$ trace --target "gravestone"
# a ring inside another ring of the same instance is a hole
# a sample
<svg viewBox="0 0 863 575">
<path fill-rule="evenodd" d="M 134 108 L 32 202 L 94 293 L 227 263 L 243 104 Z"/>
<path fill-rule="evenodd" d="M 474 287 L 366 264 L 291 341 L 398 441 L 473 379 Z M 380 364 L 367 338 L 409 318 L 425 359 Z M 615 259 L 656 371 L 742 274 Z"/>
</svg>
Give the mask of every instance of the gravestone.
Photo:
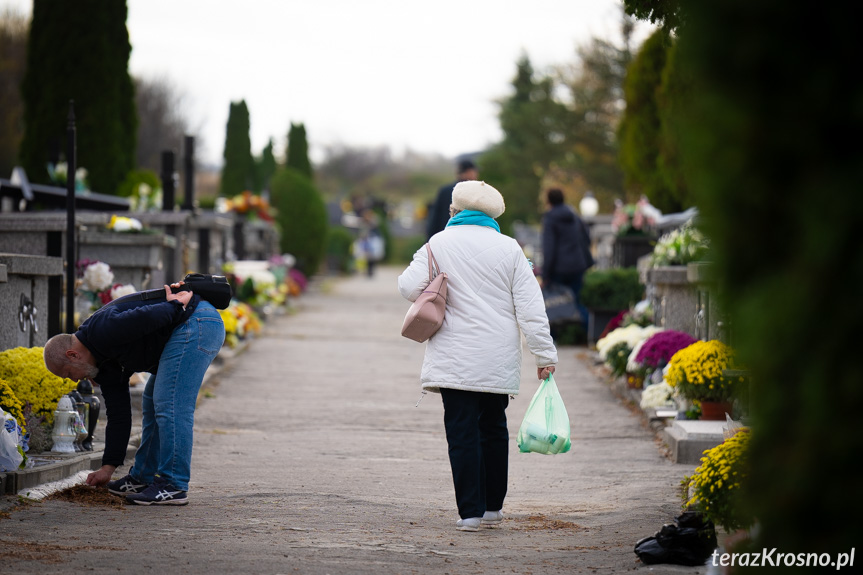
<svg viewBox="0 0 863 575">
<path fill-rule="evenodd" d="M 726 421 L 675 420 L 672 425 L 664 429 L 664 438 L 671 452 L 671 458 L 674 463 L 698 464 L 704 452 L 724 442 L 724 430 L 727 425 Z"/>
<path fill-rule="evenodd" d="M 85 231 L 78 235 L 78 259 L 97 260 L 108 264 L 114 274 L 114 283 L 132 284 L 138 291 L 162 286 L 167 283 L 164 270 L 167 250 L 176 248 L 176 239 L 159 232 L 151 233 L 125 233 L 94 231 Z"/>
<path fill-rule="evenodd" d="M 696 337 L 696 287 L 687 279 L 687 266 L 661 266 L 646 269 L 645 274 L 648 291 L 654 311 L 654 323 L 658 326 L 670 330 L 682 331 Z"/>
<path fill-rule="evenodd" d="M 731 345 L 730 336 L 730 325 L 721 302 L 721 296 L 715 276 L 715 268 L 711 262 L 695 262 L 687 264 L 687 279 L 694 287 L 696 295 L 695 337 L 705 341 L 717 339 Z"/>
<path fill-rule="evenodd" d="M 0 350 L 22 347 L 43 346 L 48 339 L 47 314 L 49 299 L 49 278 L 63 276 L 63 262 L 61 258 L 29 255 L 0 253 Z"/>
<path fill-rule="evenodd" d="M 202 211 L 195 213 L 189 223 L 191 241 L 187 246 L 190 250 L 188 261 L 189 265 L 187 269 L 198 273 L 223 274 L 222 265 L 230 259 L 228 255 L 233 254 L 233 233 L 234 219 L 230 215 L 217 213 L 211 210 Z"/>
</svg>

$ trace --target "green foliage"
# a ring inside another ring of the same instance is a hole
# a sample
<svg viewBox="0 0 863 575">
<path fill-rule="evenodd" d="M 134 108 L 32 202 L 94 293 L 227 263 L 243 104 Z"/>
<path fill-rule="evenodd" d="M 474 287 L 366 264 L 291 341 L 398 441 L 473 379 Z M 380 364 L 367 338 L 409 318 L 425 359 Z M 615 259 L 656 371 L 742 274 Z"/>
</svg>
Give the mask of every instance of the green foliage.
<svg viewBox="0 0 863 575">
<path fill-rule="evenodd" d="M 280 245 L 282 252 L 293 254 L 297 259 L 297 267 L 307 276 L 311 276 L 317 271 L 325 250 L 328 222 L 326 207 L 320 193 L 309 178 L 295 170 L 286 168 L 276 172 L 271 182 L 271 199 L 278 212 L 277 221 L 281 228 Z"/>
<path fill-rule="evenodd" d="M 272 177 L 275 173 L 277 168 L 277 163 L 273 153 L 273 142 L 271 138 L 262 152 L 261 157 L 255 160 L 255 180 L 254 191 L 259 193 L 265 190 L 269 189 L 270 182 Z"/>
<path fill-rule="evenodd" d="M 24 16 L 10 8 L 0 11 L 0 174 L 7 178 L 18 163 L 18 149 L 24 130 L 23 117 L 23 104 L 20 93 L 20 85 L 25 73 L 28 30 L 28 21 Z"/>
<path fill-rule="evenodd" d="M 669 46 L 666 56 L 666 63 L 662 73 L 662 78 L 657 97 L 660 123 L 659 146 L 657 158 L 657 168 L 667 187 L 672 202 L 681 210 L 695 205 L 694 195 L 687 181 L 686 172 L 681 150 L 681 143 L 686 126 L 685 121 L 685 107 L 692 97 L 691 76 L 681 64 L 678 52 L 679 42 L 675 41 Z"/>
<path fill-rule="evenodd" d="M 350 272 L 352 260 L 352 245 L 354 241 L 354 236 L 349 230 L 342 226 L 335 226 L 329 228 L 327 235 L 326 253 L 329 267 L 332 270 L 345 273 Z"/>
<path fill-rule="evenodd" d="M 131 49 L 126 24 L 127 9 L 125 1 L 79 0 L 75 2 L 54 2 L 47 0 L 34 0 L 32 21 L 27 54 L 27 69 L 22 86 L 25 131 L 20 150 L 21 162 L 32 182 L 49 183 L 46 167 L 52 156 L 65 155 L 67 119 L 70 99 L 74 100 L 77 135 L 77 166 L 88 169 L 88 179 L 94 192 L 114 194 L 128 172 L 134 167 L 137 124 L 133 82 L 127 71 Z"/>
<path fill-rule="evenodd" d="M 568 322 L 551 326 L 551 334 L 554 340 L 555 345 L 559 347 L 562 346 L 585 345 L 587 343 L 586 320 L 583 322 Z"/>
<path fill-rule="evenodd" d="M 604 209 L 611 210 L 615 198 L 624 195 L 623 174 L 618 162 L 618 148 L 615 131 L 621 116 L 620 102 L 623 98 L 623 81 L 631 55 L 628 45 L 633 22 L 625 17 L 622 22 L 623 44 L 619 46 L 598 38 L 578 49 L 578 62 L 546 74 L 535 74 L 527 55 L 518 60 L 512 95 L 500 101 L 499 121 L 504 135 L 502 140 L 479 158 L 480 176 L 497 187 L 505 197 L 507 210 L 499 220 L 503 231 L 510 232 L 513 221 L 537 222 L 544 208 L 543 188 L 560 187 L 573 199 L 592 191 Z"/>
<path fill-rule="evenodd" d="M 836 55 L 860 52 L 857 9 L 838 5 L 821 6 L 817 11 L 792 10 L 782 1 L 704 0 L 688 4 L 686 34 L 681 37 L 680 54 L 692 75 L 694 91 L 687 114 L 683 156 L 702 212 L 699 224 L 710 237 L 733 328 L 734 347 L 752 374 L 750 481 L 746 501 L 760 525 L 754 547 L 789 551 L 846 553 L 863 539 L 863 499 L 853 496 L 859 476 L 857 455 L 863 451 L 863 363 L 859 359 L 859 327 L 863 322 L 859 288 L 863 283 L 863 251 L 859 250 L 860 188 L 863 176 L 859 139 L 844 137 L 863 130 L 863 78 Z"/>
<path fill-rule="evenodd" d="M 625 17 L 622 24 L 623 44 L 619 46 L 597 37 L 577 50 L 579 61 L 571 67 L 572 71 L 563 75 L 562 83 L 570 91 L 563 117 L 564 153 L 551 167 L 552 177 L 545 177 L 544 187 L 560 187 L 572 198 L 579 198 L 588 190 L 592 191 L 604 210 L 610 211 L 616 198 L 625 197 L 623 172 L 619 163 L 618 143 L 615 132 L 622 115 L 620 102 L 623 98 L 623 86 L 627 68 L 632 56 L 628 46 L 633 22 Z M 557 169 L 561 174 L 554 174 Z"/>
<path fill-rule="evenodd" d="M 657 165 L 660 148 L 661 126 L 657 96 L 666 62 L 668 35 L 660 28 L 645 41 L 629 68 L 625 84 L 626 110 L 618 131 L 620 142 L 620 157 L 627 186 L 647 196 L 653 205 L 665 212 L 678 211 L 680 207 L 671 195 Z"/>
<path fill-rule="evenodd" d="M 633 352 L 628 342 L 623 341 L 614 345 L 607 351 L 605 363 L 610 367 L 612 376 L 617 377 L 623 376 L 626 372 L 626 368 L 629 355 Z"/>
<path fill-rule="evenodd" d="M 504 139 L 479 159 L 480 177 L 495 186 L 503 195 L 506 205 L 506 211 L 499 219 L 502 231 L 509 233 L 513 221 L 537 222 L 541 213 L 540 188 L 541 175 L 551 162 L 562 154 L 562 118 L 565 108 L 553 98 L 554 82 L 550 77 L 535 79 L 533 68 L 527 56 L 523 55 L 517 64 L 516 75 L 512 82 L 514 94 L 500 103 L 499 118 Z"/>
<path fill-rule="evenodd" d="M 681 24 L 683 20 L 683 11 L 680 6 L 681 0 L 623 0 L 625 12 L 639 19 L 646 20 L 661 26 L 668 32 L 674 32 Z"/>
<path fill-rule="evenodd" d="M 130 171 L 118 189 L 118 195 L 124 197 L 130 197 L 137 193 L 138 187 L 142 184 L 146 184 L 153 190 L 160 189 L 162 185 L 161 181 L 157 174 L 151 170 L 141 169 Z"/>
<path fill-rule="evenodd" d="M 254 282 L 251 277 L 245 279 L 236 291 L 236 298 L 240 301 L 248 303 L 254 298 L 256 294 Z"/>
<path fill-rule="evenodd" d="M 407 264 L 411 262 L 415 253 L 426 244 L 426 236 L 424 235 L 399 238 L 392 238 L 393 248 L 388 254 L 388 261 L 395 264 Z"/>
<path fill-rule="evenodd" d="M 648 197 L 652 204 L 664 212 L 678 212 L 693 205 L 680 154 L 681 125 L 679 119 L 690 91 L 688 75 L 679 64 L 676 55 L 676 44 L 663 29 L 658 29 L 643 45 L 628 70 L 625 86 L 626 111 L 618 129 L 620 144 L 620 160 L 627 187 Z"/>
<path fill-rule="evenodd" d="M 250 129 L 250 117 L 246 102 L 242 100 L 237 103 L 231 103 L 226 129 L 226 136 L 224 152 L 223 156 L 225 160 L 221 177 L 219 195 L 226 197 L 232 197 L 252 188 L 255 170 L 254 162 L 251 152 Z"/>
<path fill-rule="evenodd" d="M 286 167 L 293 169 L 311 179 L 313 178 L 313 173 L 308 154 L 308 144 L 304 124 L 295 124 L 291 123 L 291 125 L 288 136 Z"/>
<path fill-rule="evenodd" d="M 640 284 L 637 268 L 623 268 L 597 269 L 593 268 L 584 275 L 584 282 L 581 295 L 584 305 L 590 309 L 609 311 L 624 311 L 642 299 L 644 292 L 644 287 Z"/>
</svg>

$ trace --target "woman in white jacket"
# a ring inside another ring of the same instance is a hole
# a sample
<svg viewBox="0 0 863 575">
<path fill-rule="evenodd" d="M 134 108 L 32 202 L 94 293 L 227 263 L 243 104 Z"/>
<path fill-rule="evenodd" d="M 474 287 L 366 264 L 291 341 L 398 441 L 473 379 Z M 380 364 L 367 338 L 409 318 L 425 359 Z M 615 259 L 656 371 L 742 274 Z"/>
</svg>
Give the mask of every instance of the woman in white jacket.
<svg viewBox="0 0 863 575">
<path fill-rule="evenodd" d="M 423 389 L 441 393 L 444 406 L 444 422 L 459 514 L 457 530 L 477 531 L 482 524 L 493 525 L 501 522 L 503 501 L 507 490 L 508 434 L 505 411 L 510 396 L 519 392 L 523 334 L 536 361 L 538 378 L 543 380 L 553 371 L 558 358 L 550 333 L 542 294 L 529 262 L 517 242 L 501 233 L 495 219 L 504 212 L 504 199 L 495 188 L 481 181 L 464 181 L 454 187 L 450 219 L 445 230 L 434 235 L 429 242 L 436 261 L 448 277 L 448 295 L 445 319 L 439 331 L 428 340 L 421 375 Z M 429 283 L 427 250 L 423 247 L 414 254 L 413 261 L 398 279 L 399 292 L 413 302 Z"/>
</svg>

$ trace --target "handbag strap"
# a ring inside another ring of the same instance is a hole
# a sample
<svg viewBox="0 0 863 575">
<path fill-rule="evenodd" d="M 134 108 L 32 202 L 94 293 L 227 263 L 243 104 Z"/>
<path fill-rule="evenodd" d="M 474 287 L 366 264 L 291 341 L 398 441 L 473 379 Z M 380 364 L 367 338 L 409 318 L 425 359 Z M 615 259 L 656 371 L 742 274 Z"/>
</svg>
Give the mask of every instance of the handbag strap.
<svg viewBox="0 0 863 575">
<path fill-rule="evenodd" d="M 432 281 L 435 275 L 433 267 L 437 269 L 438 273 L 440 272 L 440 268 L 434 256 L 429 243 L 427 243 L 426 246 L 428 254 L 429 266 L 429 280 Z"/>
</svg>

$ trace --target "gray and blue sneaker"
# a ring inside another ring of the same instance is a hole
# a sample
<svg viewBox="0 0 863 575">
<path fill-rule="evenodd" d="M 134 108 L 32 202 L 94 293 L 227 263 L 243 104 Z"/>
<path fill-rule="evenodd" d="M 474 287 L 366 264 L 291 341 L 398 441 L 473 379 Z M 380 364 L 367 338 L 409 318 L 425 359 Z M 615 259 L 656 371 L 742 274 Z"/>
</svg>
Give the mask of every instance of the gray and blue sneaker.
<svg viewBox="0 0 863 575">
<path fill-rule="evenodd" d="M 188 502 L 187 492 L 178 490 L 162 477 L 156 476 L 153 484 L 149 486 L 140 493 L 127 495 L 126 502 L 141 505 L 186 505 Z"/>
<path fill-rule="evenodd" d="M 147 484 L 141 482 L 128 473 L 126 476 L 120 479 L 108 482 L 106 486 L 109 492 L 113 494 L 123 496 L 140 493 L 147 487 Z"/>
</svg>

